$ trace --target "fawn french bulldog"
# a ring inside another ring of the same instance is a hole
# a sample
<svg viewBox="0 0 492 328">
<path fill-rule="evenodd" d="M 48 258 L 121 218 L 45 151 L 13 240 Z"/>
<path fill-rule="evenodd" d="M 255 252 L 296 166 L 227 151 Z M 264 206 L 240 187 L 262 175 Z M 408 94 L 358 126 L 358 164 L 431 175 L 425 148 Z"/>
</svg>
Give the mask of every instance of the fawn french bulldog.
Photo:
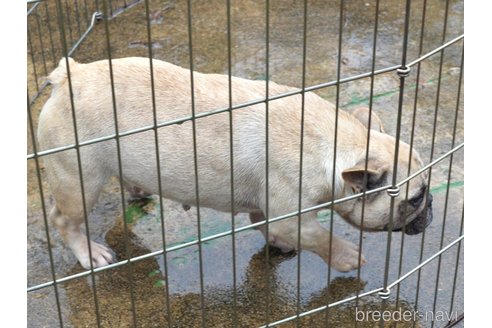
<svg viewBox="0 0 492 328">
<path fill-rule="evenodd" d="M 335 111 L 334 105 L 311 92 L 268 101 L 268 124 L 265 101 L 232 111 L 232 155 L 231 159 L 229 111 L 163 126 L 157 129 L 157 143 L 154 128 L 122 136 L 119 140 L 120 173 L 115 138 L 79 147 L 86 209 L 90 210 L 94 205 L 102 188 L 111 176 L 119 175 L 127 188 L 137 194 L 159 194 L 157 164 L 159 160 L 162 196 L 188 205 L 196 205 L 195 190 L 194 131 L 196 138 L 196 164 L 198 169 L 199 205 L 227 212 L 231 212 L 231 193 L 234 193 L 234 212 L 248 212 L 252 222 L 264 221 L 267 208 L 270 219 L 299 210 L 299 179 L 302 179 L 301 207 L 305 208 L 330 201 L 333 193 L 336 199 L 389 184 L 393 173 L 395 138 L 383 133 L 381 125 L 371 130 L 367 169 L 365 170 L 367 131 L 364 109 L 355 116 L 340 110 L 338 120 L 338 137 L 335 169 L 333 171 Z M 119 134 L 135 129 L 154 126 L 154 105 L 158 123 L 192 116 L 192 106 L 197 114 L 229 106 L 229 80 L 227 75 L 193 73 L 193 95 L 190 85 L 190 70 L 153 59 L 154 95 L 152 91 L 149 58 L 124 58 L 112 60 L 112 82 L 108 60 L 84 64 L 65 57 L 49 76 L 53 90 L 40 115 L 38 133 L 41 151 L 76 143 L 75 134 L 79 143 L 101 137 L 115 135 L 117 125 Z M 52 153 L 44 157 L 46 171 L 54 202 L 49 217 L 84 268 L 104 266 L 114 261 L 113 253 L 105 246 L 91 241 L 91 258 L 86 237 L 81 228 L 84 218 L 79 167 L 75 149 Z M 357 246 L 333 235 L 330 248 L 330 233 L 317 222 L 315 212 L 302 214 L 299 235 L 297 216 L 269 223 L 268 243 L 286 250 L 299 248 L 314 252 L 339 271 L 348 271 L 359 267 L 359 250 Z M 409 196 L 406 200 L 404 194 L 396 196 L 392 227 L 396 231 L 405 226 L 406 233 L 422 232 L 432 219 L 432 211 L 424 200 L 428 186 L 424 173 L 408 182 Z M 390 198 L 385 191 L 366 196 L 363 225 L 361 197 L 334 205 L 332 209 L 350 223 L 366 230 L 386 230 L 390 222 Z M 240 104 L 265 97 L 265 82 L 231 77 L 232 104 Z M 410 152 L 409 145 L 400 141 L 398 163 L 398 181 L 406 177 L 408 165 L 414 173 L 423 166 L 416 151 Z M 282 94 L 296 89 L 270 82 L 269 95 Z M 301 119 L 302 107 L 304 111 L 302 169 L 300 173 Z M 266 188 L 266 143 L 268 139 L 268 196 Z M 233 164 L 234 190 L 231 190 L 231 160 Z M 75 113 L 75 126 L 73 121 L 71 96 Z M 266 235 L 265 225 L 259 228 Z M 361 255 L 361 265 L 367 261 Z M 376 117 L 373 124 L 379 125 Z"/>
</svg>

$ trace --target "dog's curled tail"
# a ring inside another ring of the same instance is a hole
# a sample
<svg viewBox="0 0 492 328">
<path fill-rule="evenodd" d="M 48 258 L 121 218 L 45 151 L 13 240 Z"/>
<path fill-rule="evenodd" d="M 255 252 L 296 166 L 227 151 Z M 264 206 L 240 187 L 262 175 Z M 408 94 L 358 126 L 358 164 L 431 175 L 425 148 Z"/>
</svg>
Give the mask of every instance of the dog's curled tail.
<svg viewBox="0 0 492 328">
<path fill-rule="evenodd" d="M 66 63 L 68 58 L 68 64 L 70 68 L 74 67 L 77 63 L 72 58 L 68 57 L 63 57 L 60 61 L 58 67 L 53 71 L 50 74 L 47 78 L 48 82 L 53 85 L 58 85 L 64 82 L 67 78 L 67 67 Z"/>
</svg>

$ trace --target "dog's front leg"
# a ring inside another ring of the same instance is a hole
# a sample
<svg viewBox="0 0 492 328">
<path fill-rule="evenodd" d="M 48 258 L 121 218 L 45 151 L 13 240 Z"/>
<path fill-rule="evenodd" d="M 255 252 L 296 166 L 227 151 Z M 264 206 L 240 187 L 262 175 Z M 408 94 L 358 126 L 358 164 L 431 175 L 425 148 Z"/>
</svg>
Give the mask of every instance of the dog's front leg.
<svg viewBox="0 0 492 328">
<path fill-rule="evenodd" d="M 334 235 L 330 236 L 330 232 L 321 226 L 317 220 L 315 213 L 307 213 L 302 215 L 300 227 L 300 234 L 298 233 L 299 227 L 298 217 L 294 217 L 284 220 L 276 222 L 270 224 L 270 233 L 281 243 L 296 249 L 300 248 L 311 251 L 319 255 L 327 263 L 337 270 L 343 272 L 349 271 L 359 267 L 359 247 Z M 360 254 L 360 266 L 366 263 L 364 256 Z"/>
</svg>

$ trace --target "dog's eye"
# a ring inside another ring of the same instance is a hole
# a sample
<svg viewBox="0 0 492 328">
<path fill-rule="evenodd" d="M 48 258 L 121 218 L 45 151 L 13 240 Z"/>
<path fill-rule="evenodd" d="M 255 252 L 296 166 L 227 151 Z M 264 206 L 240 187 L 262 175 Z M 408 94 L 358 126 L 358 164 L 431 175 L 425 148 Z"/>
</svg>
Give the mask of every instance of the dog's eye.
<svg viewBox="0 0 492 328">
<path fill-rule="evenodd" d="M 362 192 L 363 191 L 359 188 L 353 186 L 351 187 L 353 194 L 358 194 Z"/>
<path fill-rule="evenodd" d="M 419 198 L 415 198 L 408 200 L 409 205 L 411 205 L 413 207 L 418 207 L 421 203 L 423 199 L 423 197 L 417 197 Z"/>
<path fill-rule="evenodd" d="M 412 198 L 408 200 L 408 204 L 415 208 L 420 206 L 422 202 L 424 199 L 426 189 L 424 186 L 422 189 L 421 187 L 421 192 L 417 196 Z"/>
</svg>

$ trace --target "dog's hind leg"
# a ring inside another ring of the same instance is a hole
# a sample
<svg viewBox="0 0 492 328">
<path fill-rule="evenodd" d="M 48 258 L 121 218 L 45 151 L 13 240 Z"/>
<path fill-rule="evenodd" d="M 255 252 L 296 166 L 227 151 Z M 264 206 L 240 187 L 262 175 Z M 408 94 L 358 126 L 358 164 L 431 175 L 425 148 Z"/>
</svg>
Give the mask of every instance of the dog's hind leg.
<svg viewBox="0 0 492 328">
<path fill-rule="evenodd" d="M 51 189 L 55 202 L 49 214 L 49 220 L 59 231 L 66 245 L 69 246 L 80 263 L 86 269 L 91 269 L 91 261 L 94 268 L 104 266 L 114 261 L 113 253 L 109 248 L 93 241 L 88 240 L 87 235 L 82 228 L 85 218 L 90 212 L 97 199 L 106 179 L 103 171 L 93 168 L 85 174 L 83 178 L 84 194 L 84 198 L 82 197 L 81 186 L 77 168 L 72 165 L 60 165 L 64 160 L 47 161 L 46 168 Z M 85 211 L 83 204 L 83 199 L 85 199 Z"/>
<path fill-rule="evenodd" d="M 268 231 L 268 239 L 267 236 L 267 230 L 266 223 L 257 227 L 258 230 L 260 230 L 268 243 L 270 245 L 274 247 L 279 248 L 282 252 L 286 253 L 291 252 L 294 248 L 280 239 L 272 232 Z M 253 212 L 249 214 L 251 223 L 257 223 L 265 220 L 265 216 L 264 216 L 263 212 Z"/>
<path fill-rule="evenodd" d="M 59 231 L 65 243 L 72 251 L 84 269 L 91 269 L 91 261 L 94 268 L 104 266 L 114 262 L 114 256 L 112 251 L 107 247 L 103 245 L 87 239 L 85 232 L 81 228 L 84 221 L 84 214 L 80 212 L 75 215 L 75 213 L 69 210 L 68 215 L 63 205 L 61 210 L 56 203 L 52 208 L 49 215 L 49 219 Z M 90 244 L 90 252 L 89 249 L 89 242 Z"/>
</svg>

